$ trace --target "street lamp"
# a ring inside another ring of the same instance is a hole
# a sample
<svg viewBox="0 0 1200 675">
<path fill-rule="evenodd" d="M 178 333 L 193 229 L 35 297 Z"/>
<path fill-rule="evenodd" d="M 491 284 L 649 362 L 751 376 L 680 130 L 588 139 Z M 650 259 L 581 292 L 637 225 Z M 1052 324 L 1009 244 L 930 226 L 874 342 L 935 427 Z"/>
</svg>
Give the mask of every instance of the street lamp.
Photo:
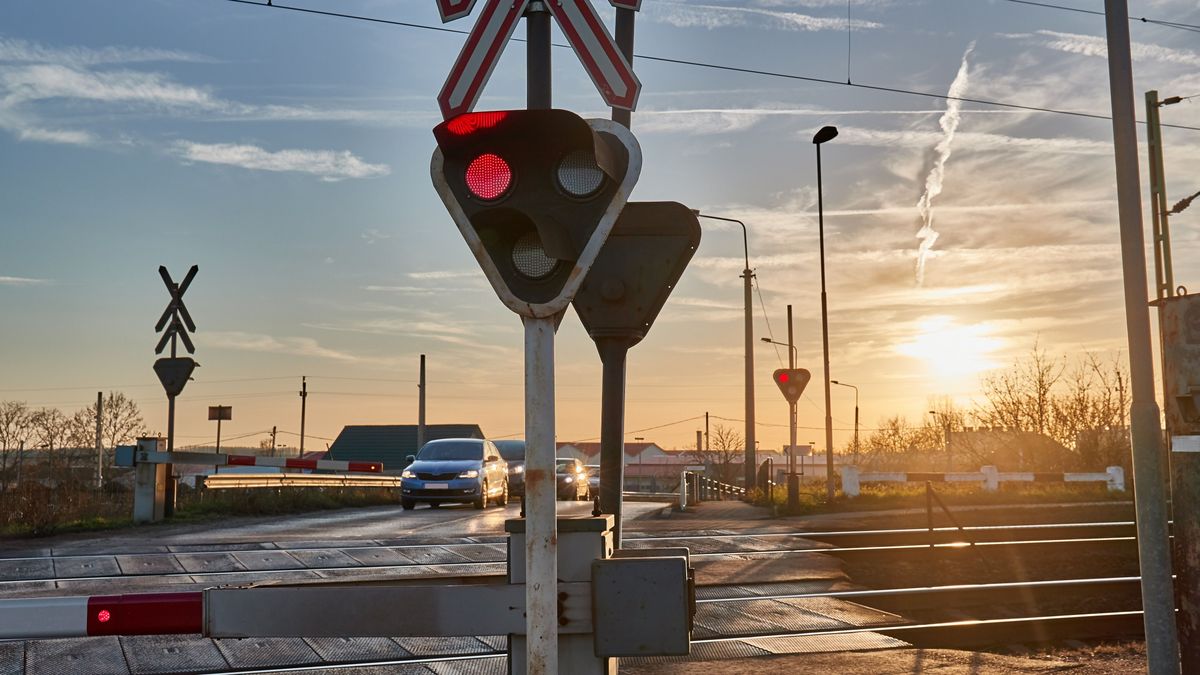
<svg viewBox="0 0 1200 675">
<path fill-rule="evenodd" d="M 835 492 L 835 486 L 833 470 L 833 443 L 831 407 L 829 350 L 826 283 L 824 248 L 823 207 L 823 196 L 820 145 L 838 136 L 837 128 L 833 126 L 823 126 L 814 136 L 812 141 L 816 149 L 816 159 L 818 190 L 818 207 L 821 289 L 821 309 L 824 367 L 824 376 L 826 451 L 827 499 L 832 502 Z"/>
<path fill-rule="evenodd" d="M 742 274 L 744 297 L 744 341 L 745 363 L 745 454 L 744 463 L 745 487 L 748 492 L 755 487 L 757 462 L 756 457 L 754 392 L 753 359 L 753 342 L 751 290 L 753 274 L 749 266 L 748 255 L 748 235 L 746 225 L 740 220 L 703 214 L 698 211 L 694 211 L 697 217 L 739 224 L 742 228 L 745 257 L 745 266 Z"/>
<path fill-rule="evenodd" d="M 854 454 L 856 464 L 859 460 L 859 454 L 860 450 L 859 443 L 859 391 L 857 386 L 835 380 L 831 380 L 831 384 L 847 387 L 854 389 L 855 395 L 854 443 Z"/>
<path fill-rule="evenodd" d="M 795 346 L 780 342 L 767 337 L 763 337 L 759 339 L 763 342 L 780 346 L 788 347 L 791 351 L 792 360 L 790 363 L 790 367 L 794 367 L 794 363 L 798 362 L 797 349 Z"/>
</svg>

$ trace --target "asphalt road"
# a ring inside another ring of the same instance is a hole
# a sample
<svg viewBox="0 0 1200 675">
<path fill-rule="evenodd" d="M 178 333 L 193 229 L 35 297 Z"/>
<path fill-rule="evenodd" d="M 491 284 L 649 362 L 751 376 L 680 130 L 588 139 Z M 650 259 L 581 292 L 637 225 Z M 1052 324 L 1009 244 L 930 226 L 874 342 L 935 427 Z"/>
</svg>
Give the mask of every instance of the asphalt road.
<svg viewBox="0 0 1200 675">
<path fill-rule="evenodd" d="M 502 508 L 493 506 L 481 511 L 467 505 L 450 505 L 434 509 L 422 505 L 412 511 L 404 511 L 398 506 L 345 509 L 269 517 L 240 517 L 195 523 L 161 523 L 116 530 L 33 539 L 0 540 L 0 558 L 63 555 L 181 552 L 199 546 L 271 543 L 348 546 L 358 542 L 423 539 L 503 536 L 505 520 L 519 517 L 520 505 L 514 503 Z M 624 506 L 625 519 L 631 520 L 663 509 L 666 504 L 651 502 L 627 502 Z M 592 504 L 584 502 L 557 502 L 560 516 L 590 515 Z"/>
</svg>

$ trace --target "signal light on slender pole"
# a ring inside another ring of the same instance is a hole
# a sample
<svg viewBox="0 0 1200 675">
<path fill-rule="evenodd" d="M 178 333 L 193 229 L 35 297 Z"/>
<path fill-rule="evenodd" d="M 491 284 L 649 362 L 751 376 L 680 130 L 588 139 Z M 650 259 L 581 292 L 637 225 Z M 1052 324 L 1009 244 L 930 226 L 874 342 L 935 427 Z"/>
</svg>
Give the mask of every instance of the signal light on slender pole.
<svg viewBox="0 0 1200 675">
<path fill-rule="evenodd" d="M 787 401 L 794 404 L 802 394 L 811 377 L 811 373 L 805 369 L 776 369 L 773 374 L 773 378 Z"/>
</svg>

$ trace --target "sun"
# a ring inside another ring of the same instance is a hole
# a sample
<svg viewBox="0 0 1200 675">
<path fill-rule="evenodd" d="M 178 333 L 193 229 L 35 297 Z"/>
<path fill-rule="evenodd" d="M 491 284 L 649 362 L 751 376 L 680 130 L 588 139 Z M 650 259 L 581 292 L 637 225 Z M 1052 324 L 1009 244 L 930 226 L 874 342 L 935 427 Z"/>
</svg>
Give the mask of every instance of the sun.
<svg viewBox="0 0 1200 675">
<path fill-rule="evenodd" d="M 988 335 L 988 328 L 985 324 L 960 325 L 950 316 L 938 315 L 921 319 L 918 323 L 918 333 L 909 340 L 896 345 L 895 350 L 900 354 L 923 361 L 929 369 L 941 377 L 947 378 L 973 375 L 999 367 L 990 355 L 1003 348 L 1003 339 Z"/>
</svg>

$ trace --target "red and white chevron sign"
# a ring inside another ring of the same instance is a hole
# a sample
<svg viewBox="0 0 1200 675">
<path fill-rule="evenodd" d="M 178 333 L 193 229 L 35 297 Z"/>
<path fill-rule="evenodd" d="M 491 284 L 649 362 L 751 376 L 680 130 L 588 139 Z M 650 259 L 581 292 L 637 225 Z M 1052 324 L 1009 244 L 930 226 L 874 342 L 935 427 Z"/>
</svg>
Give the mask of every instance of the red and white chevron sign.
<svg viewBox="0 0 1200 675">
<path fill-rule="evenodd" d="M 553 15 L 605 101 L 611 107 L 634 110 L 640 92 L 641 84 L 589 0 L 553 0 L 548 3 Z"/>
<path fill-rule="evenodd" d="M 507 42 L 524 12 L 529 0 L 487 0 L 481 15 L 472 29 L 437 99 L 444 119 L 450 119 L 472 109 L 491 74 Z"/>
<path fill-rule="evenodd" d="M 439 14 L 443 23 L 451 21 L 469 15 L 476 0 L 437 0 Z M 611 0 L 615 3 L 622 0 Z M 639 3 L 640 0 L 633 0 Z M 631 0 L 623 0 L 627 2 Z"/>
<path fill-rule="evenodd" d="M 444 119 L 449 119 L 472 110 L 530 0 L 485 0 L 484 7 L 438 96 L 438 102 Z M 552 0 L 546 3 L 607 104 L 612 107 L 634 110 L 640 92 L 641 84 L 589 0 Z M 475 0 L 438 0 L 439 11 L 444 22 L 469 14 Z M 614 7 L 639 10 L 641 0 L 609 0 Z"/>
</svg>

